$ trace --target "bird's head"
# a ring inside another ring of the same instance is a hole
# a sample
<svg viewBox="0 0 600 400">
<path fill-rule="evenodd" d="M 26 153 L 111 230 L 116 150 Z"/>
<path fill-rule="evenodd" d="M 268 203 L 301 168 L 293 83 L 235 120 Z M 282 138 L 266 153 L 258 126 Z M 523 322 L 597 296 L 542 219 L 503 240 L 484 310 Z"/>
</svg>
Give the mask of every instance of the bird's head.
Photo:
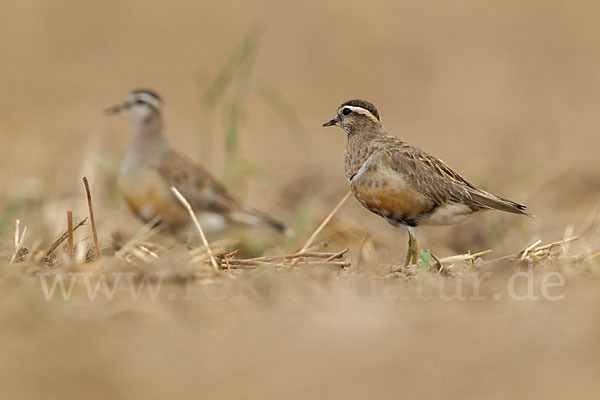
<svg viewBox="0 0 600 400">
<path fill-rule="evenodd" d="M 344 102 L 337 110 L 337 116 L 329 121 L 323 124 L 324 127 L 336 125 L 343 129 L 350 135 L 366 130 L 370 131 L 375 130 L 380 130 L 382 126 L 379 113 L 374 105 L 368 101 L 356 99 Z"/>
<path fill-rule="evenodd" d="M 130 121 L 130 123 L 136 126 L 142 125 L 162 117 L 163 109 L 163 103 L 159 95 L 155 91 L 138 89 L 127 94 L 123 103 L 105 110 L 106 115 L 110 115 L 118 113 L 122 113 L 126 119 Z"/>
</svg>

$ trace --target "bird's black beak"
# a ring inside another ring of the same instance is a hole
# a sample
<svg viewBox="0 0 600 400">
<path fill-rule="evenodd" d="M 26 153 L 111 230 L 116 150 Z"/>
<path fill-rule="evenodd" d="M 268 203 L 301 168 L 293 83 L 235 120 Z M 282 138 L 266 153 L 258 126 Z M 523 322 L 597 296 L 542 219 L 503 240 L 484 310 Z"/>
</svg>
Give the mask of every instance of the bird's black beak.
<svg viewBox="0 0 600 400">
<path fill-rule="evenodd" d="M 339 121 L 338 118 L 335 118 L 323 124 L 323 127 L 327 127 L 335 125 L 337 125 Z"/>
<path fill-rule="evenodd" d="M 104 110 L 105 115 L 113 115 L 118 113 L 122 111 L 125 107 L 124 103 Z"/>
</svg>

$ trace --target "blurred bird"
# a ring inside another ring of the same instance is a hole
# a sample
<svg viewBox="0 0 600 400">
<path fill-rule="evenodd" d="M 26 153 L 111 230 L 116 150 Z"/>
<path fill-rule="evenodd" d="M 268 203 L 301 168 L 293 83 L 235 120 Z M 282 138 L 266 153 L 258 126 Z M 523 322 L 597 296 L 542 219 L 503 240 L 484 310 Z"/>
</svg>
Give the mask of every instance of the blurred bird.
<svg viewBox="0 0 600 400">
<path fill-rule="evenodd" d="M 190 222 L 189 214 L 170 190 L 171 185 L 176 187 L 188 201 L 198 216 L 201 226 L 208 231 L 218 231 L 228 227 L 233 223 L 240 223 L 253 226 L 268 226 L 280 232 L 287 232 L 287 228 L 281 223 L 262 212 L 242 207 L 208 171 L 193 163 L 173 149 L 163 131 L 163 103 L 158 94 L 150 90 L 135 90 L 126 95 L 124 102 L 105 111 L 108 115 L 122 113 L 132 126 L 132 131 L 129 145 L 120 167 L 118 185 L 129 207 L 138 217 L 147 222 L 157 218 L 175 233 L 181 232 Z"/>
<path fill-rule="evenodd" d="M 408 226 L 409 244 L 405 265 L 417 263 L 418 251 L 415 228 L 421 225 L 447 225 L 459 223 L 480 211 L 493 209 L 521 215 L 533 216 L 525 211 L 526 206 L 497 196 L 475 187 L 451 169 L 441 160 L 431 156 L 396 137 L 389 136 L 383 127 L 379 113 L 373 104 L 363 100 L 351 100 L 344 103 L 338 108 L 336 117 L 322 125 L 326 127 L 336 125 L 342 128 L 347 134 L 347 142 L 344 153 L 344 161 L 347 180 L 356 199 L 370 211 L 384 218 L 394 226 Z"/>
</svg>

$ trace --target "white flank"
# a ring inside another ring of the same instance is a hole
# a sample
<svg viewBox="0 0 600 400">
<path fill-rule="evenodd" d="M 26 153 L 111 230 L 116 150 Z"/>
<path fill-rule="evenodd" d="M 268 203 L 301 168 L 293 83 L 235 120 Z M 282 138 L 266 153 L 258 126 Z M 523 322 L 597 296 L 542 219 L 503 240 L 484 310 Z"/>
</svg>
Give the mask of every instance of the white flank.
<svg viewBox="0 0 600 400">
<path fill-rule="evenodd" d="M 474 213 L 471 208 L 463 204 L 453 203 L 455 204 L 448 204 L 438 208 L 429 216 L 420 222 L 421 225 L 449 225 L 459 223 L 467 219 Z"/>
<path fill-rule="evenodd" d="M 213 213 L 196 213 L 198 221 L 204 231 L 213 232 L 217 232 L 222 230 L 226 227 L 227 221 L 226 217 L 222 215 Z"/>
</svg>

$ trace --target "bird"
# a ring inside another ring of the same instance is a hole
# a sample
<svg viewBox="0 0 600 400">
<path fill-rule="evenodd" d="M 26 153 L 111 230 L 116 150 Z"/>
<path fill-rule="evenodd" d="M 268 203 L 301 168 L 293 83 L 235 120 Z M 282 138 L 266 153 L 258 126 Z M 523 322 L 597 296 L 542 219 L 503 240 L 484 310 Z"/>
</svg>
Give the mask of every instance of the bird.
<svg viewBox="0 0 600 400">
<path fill-rule="evenodd" d="M 210 232 L 221 231 L 236 223 L 253 226 L 267 226 L 279 232 L 289 234 L 289 229 L 282 223 L 263 212 L 244 207 L 203 167 L 194 163 L 173 148 L 164 131 L 164 104 L 161 98 L 155 91 L 146 89 L 137 89 L 128 93 L 121 104 L 105 110 L 105 114 L 110 115 L 121 113 L 129 122 L 132 128 L 129 143 L 119 169 L 117 184 L 129 208 L 145 223 L 156 220 L 176 234 L 185 232 L 191 222 L 189 214 L 169 188 L 175 187 L 191 205 L 203 229 Z"/>
<path fill-rule="evenodd" d="M 341 127 L 345 131 L 347 138 L 344 153 L 345 174 L 355 198 L 368 210 L 382 217 L 390 224 L 397 227 L 404 226 L 408 228 L 408 248 L 405 265 L 418 263 L 418 245 L 416 235 L 416 227 L 424 225 L 449 225 L 461 222 L 473 215 L 485 210 L 498 210 L 510 213 L 532 217 L 526 210 L 526 206 L 487 192 L 474 186 L 449 167 L 443 161 L 424 152 L 397 137 L 389 135 L 384 128 L 379 112 L 373 104 L 364 100 L 357 99 L 344 102 L 338 107 L 336 117 L 323 124 L 324 127 L 335 126 Z"/>
</svg>

